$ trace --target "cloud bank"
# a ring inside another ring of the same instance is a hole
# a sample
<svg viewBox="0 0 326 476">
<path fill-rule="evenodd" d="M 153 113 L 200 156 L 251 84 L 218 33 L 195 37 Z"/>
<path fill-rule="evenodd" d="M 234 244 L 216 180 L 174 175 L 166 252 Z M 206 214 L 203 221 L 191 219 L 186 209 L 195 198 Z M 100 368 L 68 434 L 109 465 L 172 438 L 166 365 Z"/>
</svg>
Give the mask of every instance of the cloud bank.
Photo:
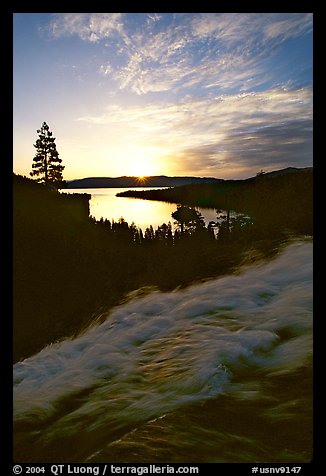
<svg viewBox="0 0 326 476">
<path fill-rule="evenodd" d="M 236 166 L 240 175 L 254 174 L 261 168 L 273 169 L 289 165 L 307 166 L 307 157 L 311 157 L 312 145 L 312 91 L 308 88 L 297 90 L 287 90 L 279 88 L 258 93 L 246 93 L 231 95 L 223 95 L 210 98 L 188 98 L 172 103 L 150 103 L 145 106 L 122 107 L 118 105 L 110 105 L 98 116 L 88 116 L 78 117 L 80 121 L 105 127 L 110 132 L 123 130 L 125 138 L 130 141 L 140 136 L 146 139 L 148 145 L 164 147 L 169 153 L 169 157 L 182 165 L 182 170 L 200 170 L 202 174 L 215 173 L 215 170 L 223 170 L 225 175 L 228 168 L 233 171 Z"/>
</svg>

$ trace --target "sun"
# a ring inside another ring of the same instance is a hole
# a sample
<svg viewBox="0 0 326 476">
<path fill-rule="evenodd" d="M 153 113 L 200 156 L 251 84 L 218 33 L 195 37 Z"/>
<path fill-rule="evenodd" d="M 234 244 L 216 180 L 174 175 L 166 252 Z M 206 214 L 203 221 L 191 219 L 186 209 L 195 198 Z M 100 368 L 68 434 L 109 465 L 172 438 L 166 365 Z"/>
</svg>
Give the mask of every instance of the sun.
<svg viewBox="0 0 326 476">
<path fill-rule="evenodd" d="M 152 155 L 149 151 L 144 148 L 138 147 L 140 148 L 131 148 L 128 152 L 128 159 L 124 161 L 129 175 L 136 177 L 139 182 L 140 183 L 144 182 L 148 176 L 155 175 L 156 169 L 156 162 L 154 154 Z"/>
<path fill-rule="evenodd" d="M 144 176 L 136 176 L 136 180 L 139 185 L 145 185 L 147 182 L 147 178 L 149 177 L 142 175 Z"/>
</svg>

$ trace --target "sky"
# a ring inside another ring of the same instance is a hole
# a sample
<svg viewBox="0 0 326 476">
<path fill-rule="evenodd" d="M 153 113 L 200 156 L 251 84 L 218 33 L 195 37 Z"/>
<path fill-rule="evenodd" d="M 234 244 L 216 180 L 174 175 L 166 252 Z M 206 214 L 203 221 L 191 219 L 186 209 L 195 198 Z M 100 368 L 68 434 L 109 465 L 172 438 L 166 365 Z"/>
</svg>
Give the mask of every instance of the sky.
<svg viewBox="0 0 326 476">
<path fill-rule="evenodd" d="M 36 150 L 33 146 L 38 137 L 37 131 L 45 120 L 56 139 L 57 149 L 65 167 L 63 174 L 65 180 L 97 176 L 114 177 L 126 175 L 144 176 L 153 175 L 194 176 L 239 179 L 254 176 L 262 170 L 267 172 L 284 168 L 312 166 L 312 128 L 313 100 L 312 53 L 313 13 L 34 13 L 14 13 L 13 18 L 13 167 L 15 173 L 29 176 Z"/>
</svg>

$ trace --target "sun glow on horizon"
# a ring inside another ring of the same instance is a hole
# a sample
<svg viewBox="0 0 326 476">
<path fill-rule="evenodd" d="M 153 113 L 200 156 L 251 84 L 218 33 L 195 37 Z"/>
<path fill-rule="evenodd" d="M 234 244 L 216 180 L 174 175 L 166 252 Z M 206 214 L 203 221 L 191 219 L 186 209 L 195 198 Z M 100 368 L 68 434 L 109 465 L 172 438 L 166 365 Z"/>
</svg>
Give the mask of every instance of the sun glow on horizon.
<svg viewBox="0 0 326 476">
<path fill-rule="evenodd" d="M 138 145 L 136 146 L 129 146 L 121 151 L 121 159 L 123 166 L 123 168 L 128 176 L 133 176 L 138 178 L 139 182 L 144 182 L 148 176 L 158 175 L 161 173 L 162 163 L 162 151 L 155 148 Z"/>
</svg>

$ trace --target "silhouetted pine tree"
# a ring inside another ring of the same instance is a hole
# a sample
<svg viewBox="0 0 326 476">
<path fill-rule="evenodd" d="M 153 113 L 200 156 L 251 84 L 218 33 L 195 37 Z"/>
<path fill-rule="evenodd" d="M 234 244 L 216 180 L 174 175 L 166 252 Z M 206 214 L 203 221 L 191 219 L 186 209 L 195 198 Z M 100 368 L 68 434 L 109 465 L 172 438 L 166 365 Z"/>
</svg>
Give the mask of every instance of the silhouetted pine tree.
<svg viewBox="0 0 326 476">
<path fill-rule="evenodd" d="M 193 208 L 187 207 L 188 206 L 177 205 L 177 210 L 170 215 L 174 218 L 180 228 L 182 235 L 185 231 L 185 229 L 193 232 L 197 228 L 205 226 L 203 218 L 199 212 Z"/>
<path fill-rule="evenodd" d="M 37 150 L 35 157 L 34 156 L 32 165 L 33 171 L 29 174 L 32 176 L 38 176 L 37 181 L 42 182 L 46 185 L 51 185 L 60 188 L 64 182 L 62 174 L 65 166 L 61 165 L 62 161 L 59 157 L 59 154 L 56 147 L 55 140 L 46 122 L 43 122 L 41 129 L 37 130 L 39 137 L 34 145 Z"/>
</svg>

